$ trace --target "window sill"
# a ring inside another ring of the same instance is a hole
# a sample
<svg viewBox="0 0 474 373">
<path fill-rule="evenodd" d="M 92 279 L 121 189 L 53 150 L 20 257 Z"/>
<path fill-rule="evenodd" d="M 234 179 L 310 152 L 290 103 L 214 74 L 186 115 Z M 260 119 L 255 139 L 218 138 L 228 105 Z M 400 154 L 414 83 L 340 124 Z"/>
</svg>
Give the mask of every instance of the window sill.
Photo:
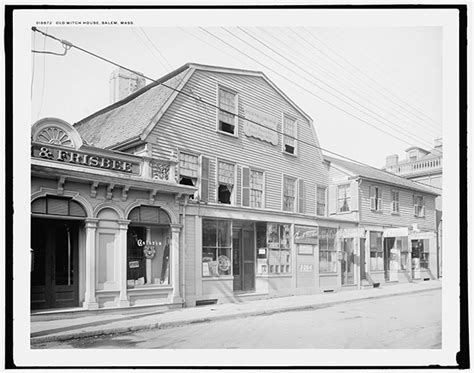
<svg viewBox="0 0 474 373">
<path fill-rule="evenodd" d="M 217 133 L 221 134 L 235 138 L 239 138 L 238 133 L 233 134 L 228 132 L 217 129 Z M 236 128 L 235 126 L 234 128 Z"/>
<path fill-rule="evenodd" d="M 233 280 L 234 278 L 234 276 L 230 275 L 225 275 L 216 277 L 208 276 L 202 276 L 202 280 L 205 281 L 214 281 L 229 280 Z"/>
<path fill-rule="evenodd" d="M 396 216 L 400 216 L 400 213 L 398 212 L 391 212 L 391 215 Z"/>
<path fill-rule="evenodd" d="M 282 153 L 292 157 L 298 158 L 298 154 L 297 152 L 293 153 L 286 152 L 285 150 L 282 150 Z"/>
<path fill-rule="evenodd" d="M 426 216 L 416 216 L 416 215 L 413 217 L 420 219 L 426 219 Z"/>
<path fill-rule="evenodd" d="M 343 212 L 336 212 L 336 215 L 345 215 L 350 214 L 355 211 L 345 211 Z"/>
<path fill-rule="evenodd" d="M 149 291 L 156 290 L 172 290 L 173 288 L 172 286 L 168 284 L 167 285 L 149 284 L 151 285 L 141 285 L 131 288 L 127 288 L 127 292 L 133 292 L 151 290 Z"/>
<path fill-rule="evenodd" d="M 369 273 L 372 274 L 383 274 L 386 272 L 383 270 L 370 270 Z"/>
<path fill-rule="evenodd" d="M 383 210 L 370 209 L 373 213 L 377 213 L 382 214 L 383 212 Z"/>
<path fill-rule="evenodd" d="M 319 275 L 323 277 L 327 277 L 336 276 L 338 275 L 338 272 L 319 272 Z"/>
<path fill-rule="evenodd" d="M 264 277 L 271 278 L 289 278 L 293 276 L 293 274 L 289 273 L 281 273 L 283 274 L 275 273 L 270 273 Z"/>
</svg>

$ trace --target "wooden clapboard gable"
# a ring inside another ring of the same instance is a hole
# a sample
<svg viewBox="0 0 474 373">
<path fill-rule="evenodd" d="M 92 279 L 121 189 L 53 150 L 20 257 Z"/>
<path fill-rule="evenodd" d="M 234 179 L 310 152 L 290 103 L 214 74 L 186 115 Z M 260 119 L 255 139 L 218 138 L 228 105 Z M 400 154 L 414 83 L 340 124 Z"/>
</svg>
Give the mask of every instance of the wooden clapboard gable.
<svg viewBox="0 0 474 373">
<path fill-rule="evenodd" d="M 247 201 L 245 192 L 242 186 L 245 168 L 254 168 L 265 172 L 264 204 L 266 208 L 281 210 L 281 184 L 282 174 L 303 180 L 302 212 L 315 214 L 316 194 L 316 185 L 328 186 L 327 171 L 323 166 L 321 152 L 315 147 L 299 142 L 297 156 L 287 155 L 282 152 L 282 136 L 278 134 L 276 145 L 248 135 L 247 127 L 244 119 L 238 118 L 238 138 L 217 132 L 217 109 L 185 95 L 178 94 L 146 138 L 152 149 L 152 156 L 157 157 L 167 157 L 177 149 L 203 155 L 209 158 L 208 201 L 216 202 L 216 158 L 232 161 L 237 165 L 237 186 L 236 203 L 244 206 Z M 315 145 L 319 145 L 312 124 L 306 116 L 268 82 L 265 77 L 254 74 L 245 75 L 228 72 L 201 70 L 197 68 L 183 87 L 183 91 L 206 102 L 217 103 L 218 87 L 223 87 L 237 93 L 238 101 L 238 112 L 242 117 L 249 116 L 249 112 L 257 113 L 267 120 L 273 121 L 277 131 L 282 132 L 282 122 L 284 113 L 296 118 L 298 138 Z"/>
</svg>

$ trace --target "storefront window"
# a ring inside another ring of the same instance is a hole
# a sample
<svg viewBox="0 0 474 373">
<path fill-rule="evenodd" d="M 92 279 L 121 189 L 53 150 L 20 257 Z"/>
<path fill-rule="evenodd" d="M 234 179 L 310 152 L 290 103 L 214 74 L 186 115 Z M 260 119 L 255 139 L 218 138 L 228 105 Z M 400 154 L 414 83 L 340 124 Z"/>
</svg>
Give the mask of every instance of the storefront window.
<svg viewBox="0 0 474 373">
<path fill-rule="evenodd" d="M 429 240 L 425 239 L 426 240 L 412 240 L 412 258 L 414 259 L 418 259 L 420 264 L 420 268 L 427 269 L 429 268 Z"/>
<path fill-rule="evenodd" d="M 370 232 L 370 271 L 384 271 L 383 258 L 382 232 Z"/>
<path fill-rule="evenodd" d="M 337 262 L 336 241 L 336 237 L 337 229 L 331 228 L 319 227 L 319 272 L 324 273 L 332 273 L 337 272 Z"/>
<path fill-rule="evenodd" d="M 156 207 L 141 206 L 134 209 L 129 215 L 131 222 L 127 234 L 127 284 L 128 288 L 132 288 L 150 285 L 170 285 L 170 279 L 169 267 L 170 257 L 170 237 L 169 218 L 164 211 Z"/>
<path fill-rule="evenodd" d="M 232 233 L 232 225 L 231 221 L 223 220 L 217 220 L 203 219 L 202 228 L 202 238 L 203 242 L 202 257 L 202 277 L 218 277 L 224 275 L 231 275 L 231 262 L 232 240 L 231 231 Z"/>
<path fill-rule="evenodd" d="M 291 256 L 290 233 L 290 224 L 267 223 L 267 241 L 269 258 L 268 256 L 269 273 L 273 274 L 282 273 L 291 273 Z"/>
</svg>

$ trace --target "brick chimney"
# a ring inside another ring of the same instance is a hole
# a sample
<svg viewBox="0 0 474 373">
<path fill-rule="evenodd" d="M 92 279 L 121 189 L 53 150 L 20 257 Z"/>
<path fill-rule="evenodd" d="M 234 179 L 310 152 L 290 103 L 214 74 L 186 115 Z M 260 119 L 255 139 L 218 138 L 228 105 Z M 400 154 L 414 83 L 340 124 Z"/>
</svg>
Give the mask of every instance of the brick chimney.
<svg viewBox="0 0 474 373">
<path fill-rule="evenodd" d="M 397 154 L 393 154 L 386 157 L 386 168 L 398 165 L 398 162 L 399 158 Z"/>
<path fill-rule="evenodd" d="M 122 68 L 118 68 L 112 72 L 110 78 L 109 83 L 110 103 L 112 104 L 116 102 L 121 100 L 129 95 L 134 92 L 145 86 L 145 78 L 141 76 L 136 73 L 131 72 Z"/>
</svg>

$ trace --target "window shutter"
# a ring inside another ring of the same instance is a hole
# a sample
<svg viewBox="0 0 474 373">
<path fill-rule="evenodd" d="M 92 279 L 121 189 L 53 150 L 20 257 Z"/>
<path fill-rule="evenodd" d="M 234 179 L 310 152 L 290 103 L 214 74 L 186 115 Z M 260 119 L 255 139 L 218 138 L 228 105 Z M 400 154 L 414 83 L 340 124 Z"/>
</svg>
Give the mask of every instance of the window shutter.
<svg viewBox="0 0 474 373">
<path fill-rule="evenodd" d="M 303 179 L 299 179 L 298 182 L 298 212 L 300 213 L 304 213 L 305 211 L 304 200 L 305 202 L 305 194 L 304 196 L 305 190 L 304 185 L 304 181 Z"/>
<path fill-rule="evenodd" d="M 250 204 L 250 169 L 247 167 L 242 167 L 242 206 L 249 206 Z"/>
<path fill-rule="evenodd" d="M 203 201 L 208 201 L 209 199 L 209 158 L 202 156 L 201 163 L 201 182 L 200 189 L 201 187 L 200 195 L 200 199 Z"/>
<path fill-rule="evenodd" d="M 235 192 L 236 190 L 236 205 L 242 205 L 242 167 L 238 166 L 236 166 L 236 172 L 237 174 Z"/>
<path fill-rule="evenodd" d="M 352 181 L 350 187 L 351 207 L 351 211 L 358 211 L 359 209 L 359 185 L 357 181 Z"/>
<path fill-rule="evenodd" d="M 330 185 L 328 188 L 328 206 L 329 214 L 336 214 L 337 206 L 337 186 L 333 185 Z"/>
</svg>

